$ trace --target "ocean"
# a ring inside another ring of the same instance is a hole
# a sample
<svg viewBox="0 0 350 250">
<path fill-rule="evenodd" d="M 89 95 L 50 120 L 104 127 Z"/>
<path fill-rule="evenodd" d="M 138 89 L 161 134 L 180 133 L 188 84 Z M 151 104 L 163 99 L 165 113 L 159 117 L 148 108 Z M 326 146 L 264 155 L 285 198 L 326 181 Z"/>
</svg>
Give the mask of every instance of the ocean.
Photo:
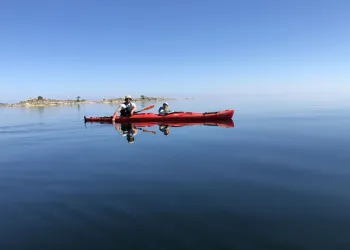
<svg viewBox="0 0 350 250">
<path fill-rule="evenodd" d="M 63 249 L 67 250 L 110 249 L 177 249 L 221 250 L 226 249 L 259 250 L 283 249 L 350 250 L 350 107 L 338 105 L 321 105 L 297 102 L 244 102 L 230 99 L 220 100 L 193 99 L 169 101 L 169 109 L 177 111 L 194 111 L 199 112 L 235 109 L 232 127 L 212 126 L 203 124 L 162 127 L 137 127 L 133 143 L 128 143 L 128 138 L 112 124 L 84 123 L 83 116 L 111 116 L 117 105 L 100 104 L 39 108 L 0 108 L 0 249 L 13 250 Z M 152 104 L 156 104 L 155 113 L 161 103 L 136 103 L 140 108 Z"/>
</svg>

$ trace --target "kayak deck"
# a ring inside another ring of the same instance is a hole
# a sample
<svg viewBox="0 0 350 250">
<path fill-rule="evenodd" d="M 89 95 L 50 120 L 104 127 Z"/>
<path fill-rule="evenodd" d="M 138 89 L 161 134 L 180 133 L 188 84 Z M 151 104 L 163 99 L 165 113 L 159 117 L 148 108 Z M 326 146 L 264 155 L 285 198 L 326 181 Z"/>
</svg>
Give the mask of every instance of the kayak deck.
<svg viewBox="0 0 350 250">
<path fill-rule="evenodd" d="M 232 118 L 234 114 L 234 110 L 223 110 L 225 111 L 211 112 L 200 113 L 190 112 L 174 112 L 164 115 L 157 114 L 153 113 L 138 113 L 133 115 L 129 117 L 117 117 L 114 122 L 122 122 L 126 121 L 131 122 L 154 121 L 197 121 L 220 120 L 228 120 Z M 84 122 L 92 122 L 111 121 L 113 116 L 96 117 L 84 117 Z"/>
</svg>

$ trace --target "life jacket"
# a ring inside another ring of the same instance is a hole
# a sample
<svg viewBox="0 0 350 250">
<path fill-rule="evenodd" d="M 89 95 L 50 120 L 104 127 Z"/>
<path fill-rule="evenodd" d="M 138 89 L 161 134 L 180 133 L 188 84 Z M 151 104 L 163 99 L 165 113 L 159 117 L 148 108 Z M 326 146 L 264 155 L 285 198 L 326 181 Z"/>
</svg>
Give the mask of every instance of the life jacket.
<svg viewBox="0 0 350 250">
<path fill-rule="evenodd" d="M 163 106 L 159 108 L 159 113 L 168 113 L 169 111 L 168 107 L 164 108 Z"/>
<path fill-rule="evenodd" d="M 122 108 L 120 111 L 120 116 L 130 116 L 131 114 L 131 112 L 133 109 L 134 108 L 132 104 L 130 103 L 127 104 L 125 101 L 124 103 L 126 106 L 126 108 Z"/>
</svg>

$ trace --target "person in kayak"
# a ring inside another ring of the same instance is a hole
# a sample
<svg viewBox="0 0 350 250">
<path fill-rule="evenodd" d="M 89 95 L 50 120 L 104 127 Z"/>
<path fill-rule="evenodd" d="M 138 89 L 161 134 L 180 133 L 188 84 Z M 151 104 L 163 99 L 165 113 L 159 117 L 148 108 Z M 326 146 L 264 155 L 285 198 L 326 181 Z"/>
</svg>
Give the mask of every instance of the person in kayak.
<svg viewBox="0 0 350 250">
<path fill-rule="evenodd" d="M 168 104 L 169 103 L 165 102 L 164 101 L 163 106 L 160 107 L 158 111 L 159 113 L 159 114 L 163 115 L 167 114 L 171 112 L 168 108 Z"/>
<path fill-rule="evenodd" d="M 137 109 L 136 104 L 131 102 L 132 101 L 132 97 L 130 95 L 126 95 L 128 96 L 125 96 L 125 102 L 119 105 L 118 109 L 115 112 L 113 116 L 112 121 L 115 121 L 115 119 L 118 115 L 119 112 L 120 114 L 120 116 L 123 117 L 128 117 L 132 115 L 133 115 L 136 110 Z"/>
</svg>

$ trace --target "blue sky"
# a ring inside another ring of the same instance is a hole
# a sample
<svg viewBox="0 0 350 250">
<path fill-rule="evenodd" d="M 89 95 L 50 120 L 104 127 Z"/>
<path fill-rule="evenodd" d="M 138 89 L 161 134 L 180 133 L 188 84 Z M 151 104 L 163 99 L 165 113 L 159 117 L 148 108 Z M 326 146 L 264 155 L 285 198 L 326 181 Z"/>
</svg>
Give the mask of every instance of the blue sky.
<svg viewBox="0 0 350 250">
<path fill-rule="evenodd" d="M 302 88 L 306 91 L 317 91 L 320 84 L 326 89 L 344 91 L 350 84 L 350 1 L 296 0 L 275 0 L 215 1 L 197 0 L 99 1 L 54 0 L 50 1 L 13 1 L 0 2 L 0 102 L 11 100 L 25 99 L 39 95 L 61 98 L 73 98 L 78 95 L 89 98 L 122 96 L 126 94 L 183 95 L 231 93 L 277 89 L 283 91 Z"/>
</svg>

